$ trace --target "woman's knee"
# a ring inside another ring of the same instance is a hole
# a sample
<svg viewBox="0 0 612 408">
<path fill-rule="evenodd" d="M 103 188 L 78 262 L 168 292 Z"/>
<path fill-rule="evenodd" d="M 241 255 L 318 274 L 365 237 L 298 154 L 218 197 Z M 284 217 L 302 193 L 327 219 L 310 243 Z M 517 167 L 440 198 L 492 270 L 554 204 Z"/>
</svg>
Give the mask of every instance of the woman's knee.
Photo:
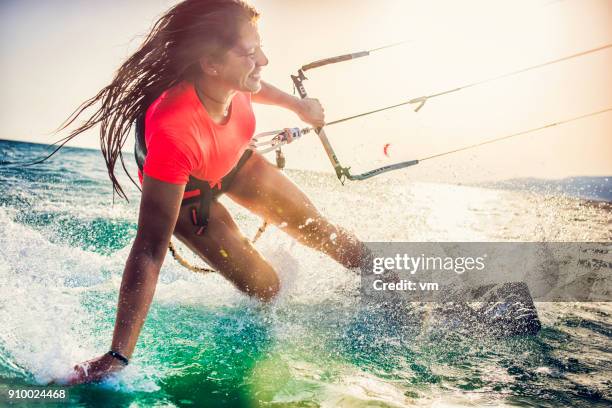
<svg viewBox="0 0 612 408">
<path fill-rule="evenodd" d="M 337 237 L 339 230 L 323 217 L 319 213 L 311 217 L 296 217 L 295 221 L 292 226 L 293 228 L 302 238 L 316 247 L 320 247 L 328 245 L 333 245 Z"/>
<path fill-rule="evenodd" d="M 352 268 L 359 267 L 367 250 L 362 242 L 351 233 L 344 229 L 331 223 L 324 218 L 321 218 L 308 222 L 300 226 L 300 233 L 304 242 L 313 248 L 321 250 L 327 253 L 344 266 L 348 268 Z"/>
<path fill-rule="evenodd" d="M 260 270 L 255 272 L 257 275 L 253 280 L 245 285 L 243 289 L 246 293 L 255 298 L 264 302 L 270 302 L 277 296 L 280 290 L 280 280 L 272 267 L 268 267 L 269 270 L 265 271 Z"/>
</svg>

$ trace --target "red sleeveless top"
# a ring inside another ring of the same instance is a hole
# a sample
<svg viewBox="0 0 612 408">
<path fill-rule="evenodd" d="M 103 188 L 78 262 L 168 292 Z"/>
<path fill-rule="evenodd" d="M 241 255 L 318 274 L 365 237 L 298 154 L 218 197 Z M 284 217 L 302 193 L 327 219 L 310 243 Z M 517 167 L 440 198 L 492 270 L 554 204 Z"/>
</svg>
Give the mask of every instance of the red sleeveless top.
<svg viewBox="0 0 612 408">
<path fill-rule="evenodd" d="M 248 146 L 255 129 L 255 117 L 252 109 L 250 93 L 238 92 L 232 99 L 226 123 L 222 125 L 216 124 L 210 117 L 201 102 L 192 83 L 183 82 L 166 91 L 148 108 L 145 119 L 145 140 L 147 152 L 143 170 L 146 175 L 161 181 L 176 184 L 186 184 L 190 175 L 209 182 L 211 187 L 220 186 L 220 181 L 236 164 Z M 142 182 L 142 176 L 139 172 L 139 177 Z"/>
</svg>

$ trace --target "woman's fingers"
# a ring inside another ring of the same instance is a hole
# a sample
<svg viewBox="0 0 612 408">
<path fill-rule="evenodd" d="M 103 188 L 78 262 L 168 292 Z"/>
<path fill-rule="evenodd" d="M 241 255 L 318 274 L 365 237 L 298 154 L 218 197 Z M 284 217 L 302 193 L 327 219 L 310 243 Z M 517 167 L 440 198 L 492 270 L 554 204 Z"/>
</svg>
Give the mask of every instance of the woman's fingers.
<svg viewBox="0 0 612 408">
<path fill-rule="evenodd" d="M 322 127 L 325 123 L 325 116 L 323 107 L 318 99 L 310 98 L 305 98 L 300 101 L 300 108 L 298 114 L 300 118 L 305 122 L 315 127 Z"/>
<path fill-rule="evenodd" d="M 109 375 L 119 370 L 123 367 L 120 363 L 116 363 L 113 358 L 105 354 L 97 358 L 75 365 L 72 372 L 62 381 L 56 380 L 56 382 L 64 383 L 67 385 L 76 385 L 85 383 L 96 382 L 102 380 Z"/>
<path fill-rule="evenodd" d="M 83 364 L 78 364 L 73 367 L 72 373 L 68 375 L 67 382 L 68 385 L 74 385 L 83 383 L 86 380 L 89 367 L 84 367 L 89 363 L 81 363 Z"/>
</svg>

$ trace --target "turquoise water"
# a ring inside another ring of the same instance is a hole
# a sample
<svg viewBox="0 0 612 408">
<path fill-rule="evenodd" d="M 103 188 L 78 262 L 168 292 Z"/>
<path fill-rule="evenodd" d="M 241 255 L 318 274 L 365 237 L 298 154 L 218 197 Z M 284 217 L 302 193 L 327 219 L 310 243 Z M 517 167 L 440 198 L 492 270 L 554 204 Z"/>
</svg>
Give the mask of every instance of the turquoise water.
<svg viewBox="0 0 612 408">
<path fill-rule="evenodd" d="M 163 267 L 156 295 L 131 364 L 124 372 L 102 384 L 68 388 L 69 398 L 61 404 L 74 406 L 355 407 L 446 406 L 608 406 L 612 401 L 610 303 L 555 303 L 537 304 L 544 329 L 537 335 L 494 340 L 480 333 L 446 329 L 443 324 L 429 320 L 425 310 L 406 310 L 402 325 L 388 316 L 364 311 L 357 300 L 358 277 L 321 255 L 297 245 L 272 227 L 256 246 L 278 270 L 284 286 L 277 302 L 263 306 L 243 296 L 218 275 L 197 275 L 183 269 L 169 257 Z M 114 200 L 99 151 L 69 148 L 45 163 L 24 169 L 0 168 L 0 322 L 0 401 L 6 401 L 7 389 L 38 387 L 65 374 L 73 364 L 106 352 L 110 343 L 118 289 L 125 260 L 137 227 L 138 191 L 127 183 L 130 203 Z M 564 196 L 406 181 L 400 174 L 379 179 L 383 181 L 340 186 L 331 175 L 289 171 L 289 176 L 308 193 L 323 212 L 367 241 L 498 241 L 511 240 L 534 241 L 610 241 L 609 226 L 612 218 L 609 205 Z M 1 162 L 36 159 L 46 151 L 42 145 L 0 141 Z M 245 234 L 252 237 L 260 221 L 224 198 Z M 130 157 L 129 168 L 135 175 L 135 167 Z"/>
</svg>

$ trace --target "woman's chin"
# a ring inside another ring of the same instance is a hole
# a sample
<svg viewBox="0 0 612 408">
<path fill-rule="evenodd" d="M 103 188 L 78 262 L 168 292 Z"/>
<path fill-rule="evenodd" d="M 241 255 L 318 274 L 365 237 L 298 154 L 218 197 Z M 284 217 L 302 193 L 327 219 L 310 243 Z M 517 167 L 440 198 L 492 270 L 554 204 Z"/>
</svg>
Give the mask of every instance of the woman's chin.
<svg viewBox="0 0 612 408">
<path fill-rule="evenodd" d="M 246 81 L 245 85 L 244 90 L 252 93 L 256 93 L 260 91 L 262 86 L 261 84 L 261 80 L 258 76 L 258 78 L 250 78 Z"/>
</svg>

